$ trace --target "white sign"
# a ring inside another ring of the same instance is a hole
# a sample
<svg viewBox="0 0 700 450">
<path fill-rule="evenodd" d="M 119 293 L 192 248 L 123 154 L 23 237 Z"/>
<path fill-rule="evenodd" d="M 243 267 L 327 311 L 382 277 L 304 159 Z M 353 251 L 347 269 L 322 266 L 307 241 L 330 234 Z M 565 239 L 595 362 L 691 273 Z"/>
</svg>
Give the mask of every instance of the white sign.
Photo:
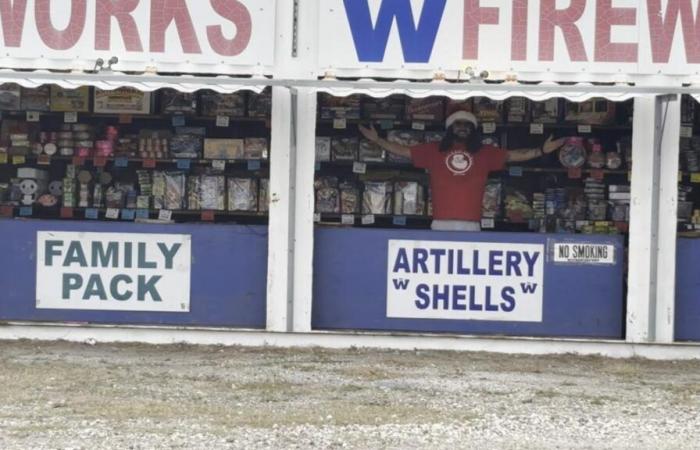
<svg viewBox="0 0 700 450">
<path fill-rule="evenodd" d="M 388 249 L 387 286 L 387 318 L 470 320 L 522 322 L 541 322 L 543 309 L 544 245 L 534 244 L 453 242 L 389 240 Z"/>
<path fill-rule="evenodd" d="M 36 308 L 41 309 L 163 312 L 189 312 L 190 306 L 191 239 L 190 235 L 109 233 L 45 232 L 39 231 L 37 237 Z"/>
<path fill-rule="evenodd" d="M 3 52 L 3 67 L 16 68 L 94 70 L 98 58 L 103 59 L 103 67 L 107 68 L 112 57 L 119 58 L 111 69 L 131 71 L 158 71 L 226 73 L 253 73 L 261 67 L 271 67 L 274 61 L 274 40 L 276 0 L 190 0 L 70 1 L 27 0 L 3 3 L 0 42 Z"/>
<path fill-rule="evenodd" d="M 700 46 L 696 45 L 696 16 L 699 0 L 647 0 L 583 1 L 526 0 L 510 1 L 484 0 L 323 0 L 320 4 L 319 33 L 321 73 L 328 69 L 342 74 L 345 70 L 355 70 L 367 74 L 384 71 L 424 70 L 463 71 L 470 66 L 477 74 L 482 70 L 505 73 L 530 72 L 620 74 L 644 74 L 693 75 L 700 69 Z"/>
<path fill-rule="evenodd" d="M 555 263 L 599 264 L 615 265 L 615 246 L 603 244 L 579 243 L 558 243 L 554 245 L 554 253 L 553 258 Z"/>
</svg>

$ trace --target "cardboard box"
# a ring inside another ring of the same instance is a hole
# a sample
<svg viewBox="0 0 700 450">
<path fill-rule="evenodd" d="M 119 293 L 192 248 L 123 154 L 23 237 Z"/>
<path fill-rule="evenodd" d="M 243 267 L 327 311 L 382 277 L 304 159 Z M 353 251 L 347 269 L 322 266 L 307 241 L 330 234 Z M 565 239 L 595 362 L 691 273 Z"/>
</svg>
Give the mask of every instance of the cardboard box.
<svg viewBox="0 0 700 450">
<path fill-rule="evenodd" d="M 210 139 L 212 138 L 204 140 L 204 159 L 225 160 L 243 159 L 245 154 L 245 145 L 243 139 Z"/>
</svg>

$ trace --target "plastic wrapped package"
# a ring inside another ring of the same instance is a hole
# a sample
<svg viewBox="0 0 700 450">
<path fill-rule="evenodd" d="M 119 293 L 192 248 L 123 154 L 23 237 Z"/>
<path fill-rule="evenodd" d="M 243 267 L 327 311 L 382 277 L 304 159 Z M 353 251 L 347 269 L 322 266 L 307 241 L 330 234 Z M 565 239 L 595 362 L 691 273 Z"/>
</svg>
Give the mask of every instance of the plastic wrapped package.
<svg viewBox="0 0 700 450">
<path fill-rule="evenodd" d="M 120 209 L 124 207 L 124 192 L 116 187 L 115 186 L 111 186 L 106 189 L 105 199 L 106 207 L 113 209 Z"/>
<path fill-rule="evenodd" d="M 424 135 L 424 139 L 426 143 L 439 143 L 443 140 L 445 136 L 445 132 L 431 131 L 426 131 Z"/>
<path fill-rule="evenodd" d="M 583 138 L 577 137 L 571 137 L 566 139 L 565 143 L 559 152 L 559 159 L 562 165 L 567 168 L 580 168 L 586 163 L 586 150 L 584 146 Z"/>
<path fill-rule="evenodd" d="M 315 146 L 315 153 L 317 162 L 326 162 L 331 160 L 331 137 L 316 137 Z"/>
<path fill-rule="evenodd" d="M 196 211 L 197 210 L 201 210 L 202 208 L 200 200 L 201 182 L 200 176 L 189 176 L 187 179 L 187 209 Z"/>
<path fill-rule="evenodd" d="M 556 123 L 559 121 L 560 113 L 559 99 L 555 98 L 539 102 L 532 102 L 530 105 L 532 122 L 537 123 L 542 123 L 547 124 Z"/>
<path fill-rule="evenodd" d="M 606 159 L 605 155 L 602 151 L 602 147 L 598 144 L 594 144 L 588 157 L 588 165 L 593 169 L 603 169 L 606 165 Z"/>
<path fill-rule="evenodd" d="M 17 111 L 21 109 L 21 87 L 18 85 L 9 83 L 0 85 L 0 110 L 5 111 Z"/>
<path fill-rule="evenodd" d="M 170 155 L 174 158 L 196 159 L 201 157 L 203 148 L 203 140 L 201 136 L 190 134 L 177 134 L 170 138 L 169 145 Z M 163 150 L 160 151 L 165 154 Z"/>
<path fill-rule="evenodd" d="M 532 207 L 529 200 L 525 194 L 517 190 L 509 190 L 505 197 L 505 215 L 508 220 L 512 222 L 522 222 L 530 219 L 534 216 Z"/>
<path fill-rule="evenodd" d="M 143 195 L 149 196 L 153 194 L 153 188 L 151 172 L 143 170 L 137 170 L 137 179 L 139 186 L 139 192 Z"/>
<path fill-rule="evenodd" d="M 195 114 L 197 109 L 197 95 L 194 93 L 186 93 L 177 91 L 173 89 L 163 89 L 161 92 L 161 106 L 163 114 Z"/>
<path fill-rule="evenodd" d="M 501 180 L 495 179 L 489 179 L 486 184 L 482 204 L 482 216 L 488 218 L 494 218 L 499 216 L 501 204 L 502 183 Z"/>
<path fill-rule="evenodd" d="M 429 97 L 420 99 L 414 98 L 408 98 L 406 104 L 406 116 L 409 121 L 433 121 L 440 122 L 444 121 L 445 104 L 443 97 Z"/>
<path fill-rule="evenodd" d="M 417 182 L 411 181 L 399 181 L 394 184 L 394 192 L 393 213 L 396 215 L 422 215 L 424 212 L 423 187 Z"/>
<path fill-rule="evenodd" d="M 607 169 L 614 170 L 619 169 L 622 165 L 622 159 L 621 155 L 617 152 L 607 152 L 605 156 L 606 156 L 606 165 Z"/>
<path fill-rule="evenodd" d="M 269 179 L 265 178 L 261 178 L 263 179 L 259 179 L 259 205 L 258 210 L 261 212 L 265 212 L 269 211 L 270 196 L 270 192 Z"/>
<path fill-rule="evenodd" d="M 513 97 L 507 100 L 507 123 L 522 123 L 527 122 L 529 118 L 530 108 L 530 102 L 527 98 L 521 97 Z"/>
<path fill-rule="evenodd" d="M 362 112 L 363 118 L 371 120 L 399 120 L 404 118 L 405 114 L 405 101 L 403 96 L 398 95 L 394 95 L 384 98 L 373 98 L 365 99 L 362 105 Z"/>
<path fill-rule="evenodd" d="M 332 156 L 334 161 L 357 161 L 357 156 L 359 144 L 359 139 L 355 137 L 341 137 L 332 139 Z"/>
<path fill-rule="evenodd" d="M 165 173 L 160 171 L 156 171 L 152 173 L 152 185 L 153 205 L 154 209 L 165 209 L 166 182 Z"/>
<path fill-rule="evenodd" d="M 148 195 L 140 195 L 138 196 L 137 197 L 137 209 L 150 209 L 150 201 L 151 197 Z"/>
<path fill-rule="evenodd" d="M 200 183 L 200 201 L 201 209 L 206 210 L 213 210 L 222 211 L 226 209 L 225 199 L 226 191 L 226 180 L 224 176 L 220 175 L 202 175 Z M 253 191 L 257 193 L 257 185 Z"/>
<path fill-rule="evenodd" d="M 268 155 L 268 142 L 266 138 L 245 138 L 244 143 L 244 159 L 251 160 L 267 159 Z"/>
<path fill-rule="evenodd" d="M 607 100 L 598 98 L 599 99 L 591 99 L 580 103 L 567 101 L 566 108 L 565 121 L 573 123 L 580 123 L 594 125 L 605 125 L 613 123 L 615 119 L 615 103 Z"/>
<path fill-rule="evenodd" d="M 387 133 L 387 140 L 407 147 L 412 147 L 423 143 L 425 139 L 425 134 L 420 131 L 414 131 L 412 130 L 408 131 L 392 130 Z M 404 163 L 410 163 L 410 158 L 404 158 L 393 154 L 389 152 L 387 156 L 389 162 Z"/>
<path fill-rule="evenodd" d="M 356 214 L 360 212 L 360 195 L 358 186 L 354 183 L 345 182 L 340 184 L 339 188 L 340 190 L 340 213 L 345 214 Z"/>
<path fill-rule="evenodd" d="M 202 115 L 210 117 L 223 116 L 238 118 L 245 116 L 246 106 L 246 98 L 245 93 L 221 94 L 209 90 L 201 91 L 200 98 L 202 106 Z"/>
<path fill-rule="evenodd" d="M 257 211 L 258 203 L 258 189 L 257 180 L 253 178 L 228 178 L 228 211 L 244 211 L 253 212 Z"/>
<path fill-rule="evenodd" d="M 359 146 L 359 160 L 363 162 L 384 162 L 385 158 L 385 151 L 378 145 L 370 141 L 365 139 L 361 139 Z"/>
<path fill-rule="evenodd" d="M 242 139 L 220 139 L 208 138 L 204 140 L 204 159 L 227 160 L 234 160 L 244 158 L 245 152 L 245 141 Z"/>
<path fill-rule="evenodd" d="M 76 207 L 76 184 L 75 179 L 71 177 L 72 178 L 64 178 L 63 183 L 63 207 Z M 121 208 L 121 202 L 119 206 Z"/>
<path fill-rule="evenodd" d="M 360 119 L 360 107 L 361 103 L 360 96 L 354 95 L 346 97 L 336 97 L 323 93 L 319 97 L 319 104 L 321 119 L 328 120 L 339 118 L 352 119 Z"/>
<path fill-rule="evenodd" d="M 272 92 L 269 87 L 259 94 L 254 93 L 250 93 L 248 97 L 248 116 L 252 118 L 269 118 L 271 114 L 272 102 Z"/>
<path fill-rule="evenodd" d="M 391 214 L 392 210 L 391 206 L 392 190 L 392 182 L 364 181 L 363 202 L 363 214 L 372 214 L 376 215 Z"/>
<path fill-rule="evenodd" d="M 22 88 L 21 93 L 21 109 L 25 111 L 49 111 L 50 107 L 50 86 L 45 85 L 34 88 Z"/>
<path fill-rule="evenodd" d="M 165 209 L 170 210 L 179 210 L 184 209 L 186 186 L 185 174 L 181 172 L 165 172 Z"/>
<path fill-rule="evenodd" d="M 487 97 L 477 97 L 473 99 L 473 111 L 480 123 L 489 122 L 502 123 L 503 119 L 503 101 L 493 100 Z"/>
</svg>

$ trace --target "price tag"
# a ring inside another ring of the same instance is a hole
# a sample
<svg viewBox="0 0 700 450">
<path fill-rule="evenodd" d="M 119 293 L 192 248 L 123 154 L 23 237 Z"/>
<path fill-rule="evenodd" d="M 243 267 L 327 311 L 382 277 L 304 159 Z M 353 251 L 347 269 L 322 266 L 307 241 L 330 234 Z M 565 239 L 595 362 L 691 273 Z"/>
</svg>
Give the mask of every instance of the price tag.
<svg viewBox="0 0 700 450">
<path fill-rule="evenodd" d="M 189 170 L 191 166 L 191 161 L 188 159 L 178 159 L 176 165 L 177 163 L 177 168 L 181 170 Z"/>
<path fill-rule="evenodd" d="M 216 127 L 221 127 L 226 128 L 230 126 L 230 117 L 220 115 L 216 117 Z"/>
<path fill-rule="evenodd" d="M 317 223 L 321 222 L 321 214 L 319 213 L 314 213 L 314 222 Z"/>
<path fill-rule="evenodd" d="M 98 209 L 93 208 L 89 208 L 85 210 L 85 218 L 89 220 L 97 220 L 99 217 L 99 213 Z"/>
<path fill-rule="evenodd" d="M 692 127 L 684 126 L 680 128 L 680 137 L 685 138 L 692 138 L 693 134 L 693 129 Z"/>
<path fill-rule="evenodd" d="M 185 126 L 186 122 L 185 117 L 184 115 L 176 115 L 172 117 L 172 126 L 175 127 L 180 127 Z"/>
<path fill-rule="evenodd" d="M 27 112 L 26 113 L 26 121 L 29 122 L 39 122 L 40 120 L 40 114 L 39 112 L 35 112 L 29 111 Z"/>
<path fill-rule="evenodd" d="M 125 157 L 119 157 L 115 159 L 115 167 L 122 168 L 127 168 L 129 163 L 129 159 Z"/>
<path fill-rule="evenodd" d="M 515 177 L 522 177 L 523 175 L 523 168 L 520 166 L 509 166 L 509 175 Z"/>
<path fill-rule="evenodd" d="M 156 166 L 156 160 L 154 159 L 144 159 L 142 164 L 143 168 L 155 168 Z"/>
<path fill-rule="evenodd" d="M 392 221 L 394 226 L 406 226 L 407 220 L 408 219 L 404 216 L 394 216 Z"/>
<path fill-rule="evenodd" d="M 568 178 L 571 179 L 581 179 L 582 177 L 582 169 L 580 168 L 569 168 L 568 171 Z"/>
<path fill-rule="evenodd" d="M 540 135 L 544 134 L 544 125 L 540 123 L 534 123 L 530 125 L 530 134 L 533 135 Z"/>
<path fill-rule="evenodd" d="M 72 164 L 77 167 L 80 167 L 84 165 L 85 163 L 85 157 L 75 156 L 72 158 Z"/>
<path fill-rule="evenodd" d="M 412 123 L 412 129 L 415 130 L 420 131 L 424 131 L 426 127 L 425 122 L 415 121 L 413 122 Z"/>
<path fill-rule="evenodd" d="M 481 223 L 481 228 L 484 229 L 494 229 L 495 227 L 495 219 L 491 218 L 482 218 Z"/>
<path fill-rule="evenodd" d="M 345 225 L 354 225 L 355 221 L 355 219 L 354 215 L 350 214 L 343 214 L 341 217 L 341 223 Z"/>
<path fill-rule="evenodd" d="M 492 122 L 488 122 L 490 123 L 484 123 L 482 127 L 484 135 L 485 134 L 493 134 L 496 130 L 496 124 Z"/>
<path fill-rule="evenodd" d="M 247 163 L 247 169 L 250 171 L 255 171 L 260 170 L 261 166 L 261 164 L 260 160 L 248 160 Z"/>
<path fill-rule="evenodd" d="M 0 164 L 7 164 L 8 160 L 8 154 L 6 153 L 0 153 Z"/>
<path fill-rule="evenodd" d="M 133 122 L 133 118 L 131 115 L 127 114 L 120 114 L 118 120 L 120 124 L 130 124 Z"/>
<path fill-rule="evenodd" d="M 338 119 L 334 119 L 333 124 L 333 128 L 336 129 L 346 129 L 347 127 L 347 120 L 344 118 L 340 118 Z"/>
<path fill-rule="evenodd" d="M 371 225 L 375 223 L 375 216 L 370 214 L 368 215 L 366 215 L 362 216 L 362 224 L 365 225 Z"/>
<path fill-rule="evenodd" d="M 145 220 L 149 219 L 150 215 L 150 211 L 147 209 L 137 209 L 136 212 L 136 218 L 138 219 Z"/>
<path fill-rule="evenodd" d="M 60 218 L 65 219 L 72 219 L 74 216 L 74 209 L 70 207 L 62 207 L 60 210 Z"/>
<path fill-rule="evenodd" d="M 93 163 L 94 167 L 105 167 L 107 163 L 107 158 L 103 156 L 93 157 Z"/>
<path fill-rule="evenodd" d="M 604 171 L 600 169 L 595 169 L 597 170 L 591 170 L 591 177 L 596 180 L 598 181 L 602 181 L 604 178 Z"/>
<path fill-rule="evenodd" d="M 224 160 L 213 160 L 212 163 L 212 168 L 217 171 L 224 171 L 226 167 L 226 161 Z"/>
<path fill-rule="evenodd" d="M 19 208 L 19 216 L 22 217 L 27 217 L 32 216 L 33 212 L 33 208 L 30 206 L 24 206 Z"/>
<path fill-rule="evenodd" d="M 121 210 L 121 219 L 127 221 L 133 221 L 135 218 L 135 211 L 132 209 L 125 209 Z"/>
<path fill-rule="evenodd" d="M 47 155 L 39 155 L 37 159 L 37 164 L 42 165 L 50 165 L 51 163 L 51 156 Z"/>
<path fill-rule="evenodd" d="M 367 165 L 366 163 L 358 162 L 354 162 L 353 165 L 353 173 L 360 174 L 365 174 L 367 171 Z"/>
<path fill-rule="evenodd" d="M 215 215 L 214 211 L 208 211 L 202 211 L 201 216 L 201 220 L 207 222 L 213 222 L 215 219 Z"/>
<path fill-rule="evenodd" d="M 14 165 L 18 165 L 25 164 L 26 162 L 26 157 L 22 155 L 17 155 L 12 157 L 12 162 Z"/>
<path fill-rule="evenodd" d="M 171 221 L 172 219 L 172 211 L 168 210 L 160 210 L 158 216 L 158 220 L 163 221 Z"/>
<path fill-rule="evenodd" d="M 320 162 L 316 162 L 315 165 L 315 171 L 320 171 L 321 169 L 321 164 Z"/>
<path fill-rule="evenodd" d="M 4 217 L 13 217 L 14 215 L 14 208 L 11 206 L 6 205 L 2 205 L 1 207 L 0 205 L 0 215 Z"/>
<path fill-rule="evenodd" d="M 700 183 L 700 173 L 691 173 L 690 177 L 691 183 Z"/>
<path fill-rule="evenodd" d="M 389 130 L 393 129 L 394 125 L 394 124 L 393 120 L 381 120 L 379 123 L 381 129 L 384 130 Z"/>
<path fill-rule="evenodd" d="M 120 210 L 116 208 L 108 208 L 106 211 L 105 217 L 108 219 L 116 220 L 118 219 L 120 214 Z"/>
<path fill-rule="evenodd" d="M 583 134 L 589 134 L 592 132 L 592 128 L 591 125 L 588 125 L 584 124 L 582 125 L 578 125 L 578 133 Z"/>
<path fill-rule="evenodd" d="M 64 115 L 64 123 L 77 123 L 78 121 L 78 113 L 76 112 L 65 112 Z"/>
</svg>

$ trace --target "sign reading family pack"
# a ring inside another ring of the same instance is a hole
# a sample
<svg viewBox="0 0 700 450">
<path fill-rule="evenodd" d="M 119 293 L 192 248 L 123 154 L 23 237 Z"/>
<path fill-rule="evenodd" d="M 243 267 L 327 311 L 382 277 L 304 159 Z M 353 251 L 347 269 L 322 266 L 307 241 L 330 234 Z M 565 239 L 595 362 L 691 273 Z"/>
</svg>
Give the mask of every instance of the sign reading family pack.
<svg viewBox="0 0 700 450">
<path fill-rule="evenodd" d="M 40 309 L 105 310 L 112 311 L 189 312 L 190 298 L 191 239 L 189 235 L 135 234 L 118 233 L 37 232 L 37 262 L 36 307 Z"/>
<path fill-rule="evenodd" d="M 119 57 L 118 70 L 166 69 L 181 65 L 187 72 L 241 73 L 240 66 L 272 66 L 274 54 L 275 0 L 18 0 L 10 1 L 2 0 L 0 4 L 0 45 L 3 55 L 3 66 L 20 68 L 93 69 L 97 57 L 107 61 L 113 56 Z"/>
<path fill-rule="evenodd" d="M 320 63 L 322 68 L 371 70 L 402 69 L 460 70 L 469 65 L 486 71 L 579 73 L 583 71 L 602 73 L 695 74 L 700 66 L 700 48 L 697 44 L 699 29 L 698 14 L 699 0 L 508 0 L 323 0 L 321 4 Z"/>
<path fill-rule="evenodd" d="M 452 242 L 390 240 L 388 248 L 387 317 L 394 318 L 473 320 L 533 322 L 542 322 L 543 294 L 544 246 L 532 244 Z"/>
</svg>

